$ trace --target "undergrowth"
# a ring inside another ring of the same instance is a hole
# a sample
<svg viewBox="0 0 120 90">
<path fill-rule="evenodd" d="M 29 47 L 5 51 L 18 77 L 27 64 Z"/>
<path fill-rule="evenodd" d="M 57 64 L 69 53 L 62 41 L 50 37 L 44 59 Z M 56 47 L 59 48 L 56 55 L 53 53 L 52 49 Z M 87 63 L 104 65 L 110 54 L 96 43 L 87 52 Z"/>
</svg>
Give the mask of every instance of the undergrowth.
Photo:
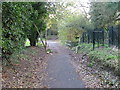
<svg viewBox="0 0 120 90">
<path fill-rule="evenodd" d="M 12 65 L 13 64 L 19 64 L 20 62 L 20 60 L 31 60 L 30 56 L 35 56 L 37 53 L 37 51 L 32 49 L 33 48 L 30 48 L 29 44 L 30 46 L 29 41 L 26 41 L 26 45 L 25 46 L 27 47 L 22 48 L 22 49 L 15 52 L 10 56 L 8 60 L 5 60 L 7 59 L 3 58 L 2 64 L 6 66 L 6 65 L 9 66 L 10 64 L 8 61 L 10 61 Z M 39 42 L 38 42 L 36 47 L 43 47 L 41 43 Z"/>
<path fill-rule="evenodd" d="M 93 50 L 91 42 L 90 44 L 82 43 L 84 44 L 79 44 L 79 45 L 73 48 L 72 49 L 79 53 L 87 54 L 89 57 L 90 61 L 88 65 L 88 66 L 92 67 L 95 63 L 99 62 L 102 66 L 108 67 L 113 69 L 118 73 L 116 74 L 120 74 L 118 71 L 120 67 L 119 68 L 118 61 L 118 57 L 119 59 L 118 52 L 112 50 L 112 48 L 108 47 L 103 47 L 97 48 L 97 46 L 95 46 L 95 50 Z"/>
<path fill-rule="evenodd" d="M 83 55 L 86 54 L 89 58 L 87 66 L 89 67 L 98 66 L 99 66 L 105 69 L 104 73 L 103 71 L 99 72 L 99 73 L 101 77 L 100 77 L 104 84 L 105 83 L 106 85 L 113 86 L 114 86 L 118 88 L 120 87 L 120 85 L 118 77 L 120 74 L 120 70 L 119 63 L 118 61 L 120 57 L 119 58 L 118 53 L 117 51 L 113 51 L 112 48 L 111 48 L 106 45 L 103 47 L 104 46 L 100 46 L 100 48 L 97 48 L 97 46 L 95 46 L 95 50 L 94 51 L 91 42 L 90 44 L 82 43 L 84 44 L 79 44 L 78 46 L 71 48 L 75 51 L 77 52 L 75 53 L 82 53 Z M 105 71 L 107 70 L 112 71 L 115 76 L 117 75 L 117 77 L 115 78 L 110 78 L 111 76 L 110 72 Z"/>
</svg>

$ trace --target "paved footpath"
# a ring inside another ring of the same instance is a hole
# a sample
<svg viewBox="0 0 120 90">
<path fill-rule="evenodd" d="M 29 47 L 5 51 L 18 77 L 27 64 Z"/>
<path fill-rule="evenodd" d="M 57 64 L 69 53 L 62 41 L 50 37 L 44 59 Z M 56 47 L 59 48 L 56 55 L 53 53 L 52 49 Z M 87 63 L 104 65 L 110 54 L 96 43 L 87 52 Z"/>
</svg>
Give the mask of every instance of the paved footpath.
<svg viewBox="0 0 120 90">
<path fill-rule="evenodd" d="M 71 63 L 71 56 L 70 56 L 68 51 L 69 51 L 68 49 L 61 45 L 60 44 L 59 42 L 55 41 L 48 41 L 49 48 L 52 49 L 53 52 L 50 56 L 49 54 L 48 61 L 48 65 L 46 71 L 47 74 L 46 79 L 44 83 L 45 84 L 50 88 L 84 88 L 84 83 L 80 80 L 78 75 L 75 70 L 75 69 Z"/>
</svg>

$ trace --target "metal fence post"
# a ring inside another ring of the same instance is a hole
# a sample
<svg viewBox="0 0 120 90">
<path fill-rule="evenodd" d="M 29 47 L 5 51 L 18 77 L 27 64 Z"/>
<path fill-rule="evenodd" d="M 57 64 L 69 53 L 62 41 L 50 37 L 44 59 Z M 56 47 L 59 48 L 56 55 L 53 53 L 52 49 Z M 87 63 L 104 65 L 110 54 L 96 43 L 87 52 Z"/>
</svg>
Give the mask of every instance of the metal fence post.
<svg viewBox="0 0 120 90">
<path fill-rule="evenodd" d="M 95 32 L 93 30 L 93 51 L 95 47 Z"/>
<path fill-rule="evenodd" d="M 83 33 L 83 44 L 84 42 L 84 31 Z"/>
<path fill-rule="evenodd" d="M 104 29 L 102 32 L 102 44 L 104 47 Z"/>
</svg>

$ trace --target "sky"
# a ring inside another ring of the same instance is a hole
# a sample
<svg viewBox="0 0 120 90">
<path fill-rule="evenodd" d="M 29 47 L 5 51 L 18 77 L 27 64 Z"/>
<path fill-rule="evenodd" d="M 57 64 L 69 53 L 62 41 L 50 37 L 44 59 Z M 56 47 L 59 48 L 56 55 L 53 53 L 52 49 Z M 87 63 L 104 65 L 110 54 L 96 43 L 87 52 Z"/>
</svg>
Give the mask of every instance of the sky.
<svg viewBox="0 0 120 90">
<path fill-rule="evenodd" d="M 74 1 L 74 7 L 68 7 L 69 10 L 73 13 L 79 13 L 77 14 L 81 13 L 85 14 L 85 12 L 88 13 L 90 8 L 90 5 L 89 2 L 90 4 L 89 0 L 84 0 L 84 2 L 79 0 L 71 0 L 73 3 Z M 67 1 L 66 0 L 66 2 L 67 2 Z M 70 2 L 71 1 L 69 1 L 69 2 Z M 82 6 L 81 7 L 81 5 L 82 5 Z M 82 7 L 83 6 L 85 7 Z"/>
<path fill-rule="evenodd" d="M 62 0 L 62 2 L 64 2 L 66 4 L 66 3 L 72 2 L 73 4 L 72 6 L 69 6 L 70 7 L 64 8 L 70 11 L 71 13 L 80 15 L 82 13 L 82 14 L 85 14 L 86 17 L 86 13 L 88 13 L 90 8 L 90 4 L 87 3 L 90 3 L 89 0 L 84 0 L 84 3 L 83 0 L 81 1 L 80 0 Z M 87 16 L 89 18 L 89 15 L 87 14 Z M 85 6 L 85 7 L 82 7 L 82 6 Z M 81 6 L 81 5 L 83 5 Z M 85 12 L 87 12 L 85 13 Z M 52 15 L 51 15 L 52 16 Z"/>
</svg>

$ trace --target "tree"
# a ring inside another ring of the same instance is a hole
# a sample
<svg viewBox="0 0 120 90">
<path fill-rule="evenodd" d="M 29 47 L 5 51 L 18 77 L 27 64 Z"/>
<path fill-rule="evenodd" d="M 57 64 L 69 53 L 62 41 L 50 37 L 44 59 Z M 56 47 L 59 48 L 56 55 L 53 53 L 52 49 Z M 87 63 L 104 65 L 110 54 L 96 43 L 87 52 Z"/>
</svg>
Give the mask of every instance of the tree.
<svg viewBox="0 0 120 90">
<path fill-rule="evenodd" d="M 26 26 L 24 30 L 27 36 L 27 37 L 30 41 L 30 45 L 32 46 L 36 46 L 36 42 L 37 42 L 39 37 L 40 37 L 38 32 L 39 31 L 40 32 L 45 30 L 46 28 L 46 24 L 45 19 L 47 16 L 47 10 L 46 6 L 45 8 L 46 4 L 45 2 L 39 2 L 35 3 L 29 3 L 28 7 L 29 6 L 28 8 L 27 6 L 28 10 L 27 13 L 30 13 L 30 15 L 25 17 L 28 19 L 25 19 L 27 20 L 25 21 L 30 23 L 26 23 L 25 22 Z M 37 31 L 36 27 L 34 26 L 36 25 L 38 29 L 38 31 Z"/>
<path fill-rule="evenodd" d="M 90 26 L 90 22 L 86 14 L 86 12 L 84 9 L 85 14 L 82 14 L 82 12 L 79 12 L 79 9 L 77 13 L 78 6 L 79 7 L 83 7 L 81 3 L 80 6 L 76 4 L 79 4 L 74 2 L 70 1 L 72 2 L 63 2 L 53 3 L 54 8 L 55 6 L 55 11 L 57 11 L 50 16 L 52 17 L 53 15 L 53 19 L 50 19 L 54 21 L 56 20 L 56 25 L 57 23 L 56 27 L 57 25 L 58 29 L 59 38 L 64 44 L 66 40 L 72 41 L 73 43 L 73 41 L 77 42 L 78 41 L 78 37 L 82 34 L 83 31 L 88 30 L 91 28 L 92 28 L 92 23 Z M 53 20 L 54 18 L 55 20 Z M 52 25 L 51 26 L 52 28 Z"/>
<path fill-rule="evenodd" d="M 0 3 L 0 53 L 1 53 L 2 41 L 2 3 Z"/>
<path fill-rule="evenodd" d="M 118 12 L 118 2 L 91 2 L 90 13 L 91 17 L 91 21 L 92 21 L 96 29 L 97 28 L 105 27 L 109 25 L 115 24 L 117 19 L 118 15 L 115 14 Z"/>
<path fill-rule="evenodd" d="M 25 39 L 26 37 L 24 33 L 22 28 L 20 27 L 23 27 L 22 24 L 23 17 L 21 11 L 25 10 L 24 5 L 23 7 L 22 3 L 11 3 L 3 2 L 2 5 L 2 25 L 3 23 L 2 30 L 2 53 L 3 57 L 4 55 L 8 56 L 6 55 L 10 55 L 15 51 L 21 49 L 24 45 Z"/>
<path fill-rule="evenodd" d="M 3 2 L 2 5 L 2 24 L 3 22 L 2 31 L 2 55 L 6 57 L 7 56 L 11 55 L 14 52 L 23 48 L 27 37 L 30 41 L 30 45 L 32 46 L 36 46 L 36 43 L 38 39 L 40 34 L 38 34 L 44 30 L 45 30 L 46 26 L 45 18 L 46 18 L 48 14 L 47 12 L 46 3 L 38 2 L 7 2 Z"/>
<path fill-rule="evenodd" d="M 66 41 L 77 42 L 79 41 L 79 37 L 81 36 L 83 32 L 87 30 L 89 27 L 88 28 L 89 22 L 83 15 L 71 15 L 71 16 L 59 22 L 61 22 L 61 23 L 58 28 L 59 30 L 59 38 L 64 44 Z"/>
</svg>

